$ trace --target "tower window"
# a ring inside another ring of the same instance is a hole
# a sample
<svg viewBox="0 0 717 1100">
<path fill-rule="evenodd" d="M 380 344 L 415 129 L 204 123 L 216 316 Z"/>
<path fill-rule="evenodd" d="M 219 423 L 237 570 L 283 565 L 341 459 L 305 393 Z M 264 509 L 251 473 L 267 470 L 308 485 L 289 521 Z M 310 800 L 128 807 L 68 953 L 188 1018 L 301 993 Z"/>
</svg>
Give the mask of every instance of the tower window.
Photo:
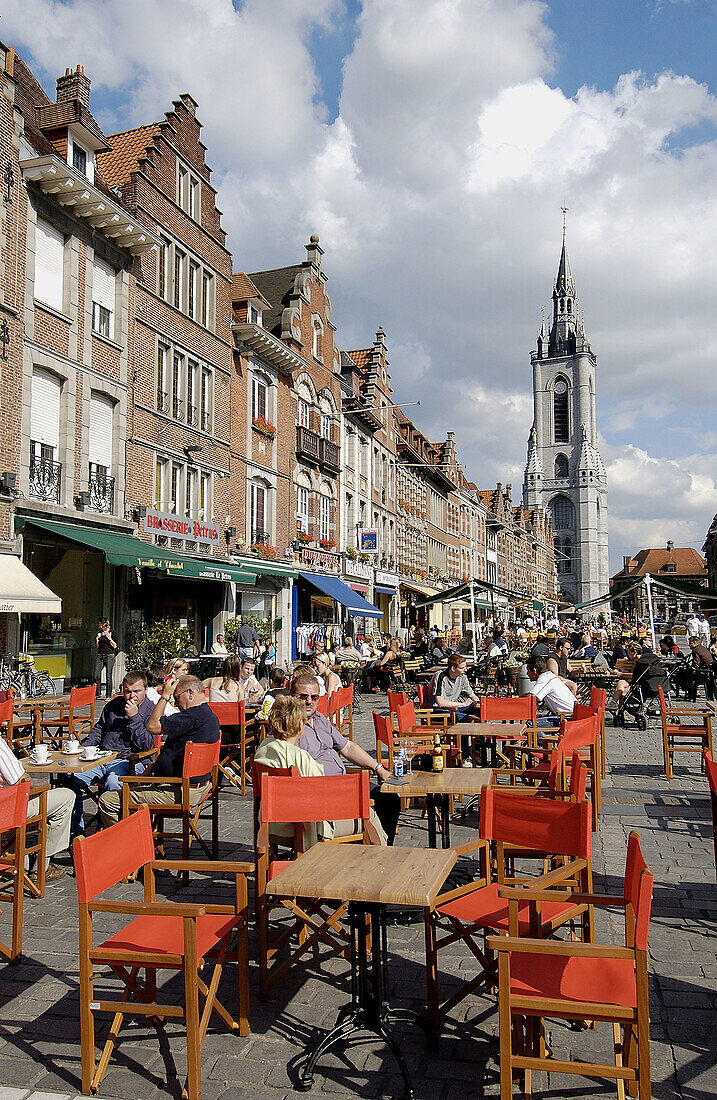
<svg viewBox="0 0 717 1100">
<path fill-rule="evenodd" d="M 568 385 L 564 379 L 558 379 L 555 384 L 554 391 L 554 441 L 558 443 L 569 442 L 569 434 Z"/>
<path fill-rule="evenodd" d="M 558 479 L 567 478 L 569 475 L 569 468 L 567 456 L 563 454 L 558 454 L 555 459 L 554 474 L 555 478 Z"/>
<path fill-rule="evenodd" d="M 574 507 L 572 502 L 569 497 L 561 495 L 555 498 L 551 504 L 551 509 L 553 528 L 556 531 L 570 531 L 574 530 L 575 523 L 574 518 Z"/>
</svg>

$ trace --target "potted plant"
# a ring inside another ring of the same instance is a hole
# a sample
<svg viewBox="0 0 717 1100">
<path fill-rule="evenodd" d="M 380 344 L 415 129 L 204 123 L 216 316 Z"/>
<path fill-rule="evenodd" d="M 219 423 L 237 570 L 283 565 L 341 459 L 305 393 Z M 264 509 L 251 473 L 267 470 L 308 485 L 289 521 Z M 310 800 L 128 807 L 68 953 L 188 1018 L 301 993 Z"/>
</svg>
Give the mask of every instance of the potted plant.
<svg viewBox="0 0 717 1100">
<path fill-rule="evenodd" d="M 334 538 L 320 538 L 319 543 L 320 547 L 325 550 L 332 550 L 336 544 Z"/>
<path fill-rule="evenodd" d="M 264 417 L 259 416 L 252 419 L 252 426 L 255 431 L 273 441 L 276 436 L 276 426 Z"/>
<path fill-rule="evenodd" d="M 264 560 L 274 560 L 278 557 L 279 551 L 278 547 L 268 545 L 261 543 L 254 543 L 251 548 L 252 552 Z"/>
</svg>

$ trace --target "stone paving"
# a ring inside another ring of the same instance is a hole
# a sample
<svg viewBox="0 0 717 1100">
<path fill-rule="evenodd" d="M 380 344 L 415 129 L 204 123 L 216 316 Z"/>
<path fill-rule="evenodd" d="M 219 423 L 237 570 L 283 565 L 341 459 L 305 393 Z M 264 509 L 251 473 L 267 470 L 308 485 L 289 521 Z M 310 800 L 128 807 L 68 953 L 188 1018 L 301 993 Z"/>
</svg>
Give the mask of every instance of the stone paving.
<svg viewBox="0 0 717 1100">
<path fill-rule="evenodd" d="M 607 728 L 608 771 L 604 786 L 604 810 L 594 845 L 595 889 L 607 892 L 621 891 L 627 834 L 638 829 L 647 861 L 655 875 L 655 895 L 650 938 L 653 1095 L 659 1100 L 705 1100 L 717 1096 L 717 968 L 714 951 L 717 895 L 707 786 L 694 757 L 681 757 L 671 785 L 664 778 L 659 727 L 643 732 Z M 77 1096 L 80 1088 L 76 896 L 74 879 L 69 877 L 50 887 L 44 900 L 26 900 L 23 964 L 0 970 L 0 1100 L 37 1100 Z M 346 963 L 317 955 L 261 1002 L 253 966 L 251 1036 L 243 1040 L 217 1028 L 208 1035 L 202 1055 L 203 1100 L 280 1100 L 295 1095 L 296 1066 L 305 1048 L 334 1023 L 337 1011 L 349 998 Z M 444 1029 L 437 1052 L 426 1049 L 420 1031 L 402 1027 L 398 1031 L 419 1100 L 445 1100 L 457 1090 L 466 1097 L 498 1096 L 497 1019 L 493 999 L 475 996 L 463 1001 Z M 131 1097 L 146 1100 L 180 1096 L 185 1057 L 181 1028 L 170 1022 L 161 1033 L 134 1023 L 126 1028 L 98 1095 L 109 1100 Z M 369 1038 L 321 1060 L 312 1093 L 400 1098 L 403 1085 L 388 1049 Z M 389 927 L 391 996 L 393 1004 L 420 1009 L 425 987 L 422 925 Z M 221 825 L 223 857 L 250 859 L 251 797 L 223 791 Z M 554 1022 L 549 1035 L 556 1055 L 610 1059 L 609 1025 L 578 1034 Z M 552 1098 L 615 1095 L 614 1083 L 575 1076 L 534 1075 L 534 1095 Z M 443 994 L 474 971 L 468 951 L 457 947 L 439 955 Z M 417 808 L 404 815 L 399 844 L 426 844 L 426 824 Z M 622 942 L 621 917 L 616 914 L 598 919 L 599 938 Z M 180 895 L 191 900 L 213 892 L 209 879 L 196 876 Z M 357 720 L 357 737 L 367 748 L 373 743 L 366 698 L 363 717 Z M 475 817 L 453 827 L 452 838 L 456 844 L 475 833 Z M 114 892 L 140 901 L 142 887 L 131 884 Z M 160 887 L 167 896 L 179 893 L 169 878 Z M 223 984 L 226 1001 L 234 1004 L 231 978 Z"/>
</svg>

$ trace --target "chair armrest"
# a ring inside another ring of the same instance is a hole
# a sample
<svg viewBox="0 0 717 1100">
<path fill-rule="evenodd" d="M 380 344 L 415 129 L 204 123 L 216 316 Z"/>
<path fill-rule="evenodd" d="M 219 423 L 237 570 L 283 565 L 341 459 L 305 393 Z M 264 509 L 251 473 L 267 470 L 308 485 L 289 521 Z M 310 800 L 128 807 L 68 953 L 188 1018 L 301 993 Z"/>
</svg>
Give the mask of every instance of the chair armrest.
<svg viewBox="0 0 717 1100">
<path fill-rule="evenodd" d="M 148 866 L 153 870 L 182 870 L 186 869 L 201 872 L 242 874 L 254 873 L 254 865 L 247 862 L 234 862 L 221 860 L 217 861 L 203 860 L 154 860 Z"/>
<path fill-rule="evenodd" d="M 155 776 L 154 774 L 146 775 L 143 774 L 139 776 L 116 776 L 121 782 L 136 785 L 141 784 L 152 785 L 183 784 L 183 777 L 171 777 Z"/>
<path fill-rule="evenodd" d="M 627 948 L 601 944 L 585 943 L 577 941 L 564 941 L 526 938 L 518 937 L 489 936 L 486 942 L 488 947 L 495 952 L 509 951 L 530 952 L 568 957 L 582 957 L 624 959 L 635 960 L 635 951 Z"/>
<path fill-rule="evenodd" d="M 256 847 L 257 851 L 260 849 L 264 850 L 268 848 L 269 842 L 269 822 L 262 822 L 258 831 L 256 841 Z"/>
<path fill-rule="evenodd" d="M 482 848 L 487 849 L 488 845 L 488 841 L 484 839 L 481 839 L 469 842 L 459 845 L 452 845 L 451 849 L 458 856 L 466 854 L 472 851 L 480 850 Z"/>
<path fill-rule="evenodd" d="M 530 901 L 570 901 L 576 904 L 592 905 L 600 907 L 609 907 L 626 908 L 626 900 L 620 896 L 600 895 L 575 891 L 545 890 L 534 890 L 529 887 L 506 887 L 499 889 L 499 896 L 507 900 Z"/>
<path fill-rule="evenodd" d="M 191 918 L 195 918 L 206 914 L 206 906 L 200 904 L 165 902 L 128 903 L 94 901 L 89 904 L 90 912 L 99 912 L 132 915 L 178 916 Z"/>
</svg>

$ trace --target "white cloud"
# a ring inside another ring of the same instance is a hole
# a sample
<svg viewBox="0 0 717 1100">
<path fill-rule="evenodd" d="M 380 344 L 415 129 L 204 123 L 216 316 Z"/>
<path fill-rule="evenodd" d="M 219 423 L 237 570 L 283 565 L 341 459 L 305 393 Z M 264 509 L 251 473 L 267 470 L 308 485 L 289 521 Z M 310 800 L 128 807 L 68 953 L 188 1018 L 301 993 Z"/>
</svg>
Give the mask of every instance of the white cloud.
<svg viewBox="0 0 717 1100">
<path fill-rule="evenodd" d="M 118 107 L 102 120 L 108 130 L 159 118 L 180 91 L 195 95 L 237 269 L 251 270 L 297 262 L 310 232 L 320 233 L 341 347 L 367 346 L 379 322 L 386 328 L 396 400 L 423 400 L 415 421 L 434 440 L 453 428 L 468 475 L 483 486 L 512 481 L 517 498 L 531 414 L 531 353 L 543 303 L 548 303 L 560 247 L 560 204 L 569 205 L 568 236 L 572 264 L 597 362 L 598 413 L 608 440 L 612 557 L 667 536 L 699 546 L 717 505 L 709 471 L 715 467 L 708 410 L 715 397 L 717 252 L 708 243 L 717 237 L 717 140 L 703 139 L 717 123 L 717 102 L 709 89 L 686 75 L 665 72 L 650 80 L 628 72 L 608 91 L 583 86 L 572 99 L 550 84 L 554 46 L 544 5 L 534 0 L 364 0 L 352 53 L 346 59 L 339 115 L 332 124 L 318 97 L 319 82 L 309 47 L 311 34 L 344 14 L 343 0 L 247 0 L 237 12 L 228 0 L 65 0 L 5 0 L 2 37 L 32 56 L 50 78 L 81 60 L 97 86 L 115 90 Z"/>
</svg>

